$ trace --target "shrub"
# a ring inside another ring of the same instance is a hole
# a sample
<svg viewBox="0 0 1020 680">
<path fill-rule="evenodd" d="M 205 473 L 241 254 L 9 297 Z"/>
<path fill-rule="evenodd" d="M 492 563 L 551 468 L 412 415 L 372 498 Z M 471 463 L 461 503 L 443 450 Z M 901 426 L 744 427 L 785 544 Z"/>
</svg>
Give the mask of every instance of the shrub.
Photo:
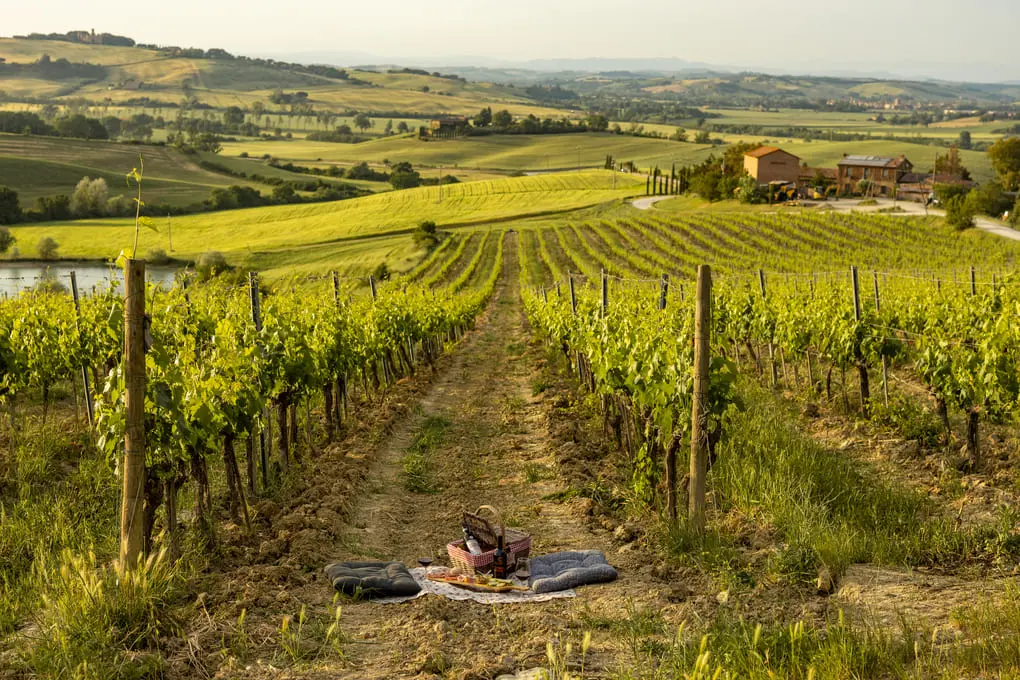
<svg viewBox="0 0 1020 680">
<path fill-rule="evenodd" d="M 33 286 L 32 290 L 41 293 L 66 294 L 68 291 L 67 287 L 57 279 L 56 275 L 47 269 L 40 280 Z"/>
<path fill-rule="evenodd" d="M 416 171 L 398 171 L 391 174 L 390 179 L 391 186 L 395 189 L 405 189 L 418 187 L 421 183 L 421 175 Z"/>
<path fill-rule="evenodd" d="M 72 215 L 70 197 L 63 195 L 59 195 L 51 197 L 40 197 L 36 199 L 34 211 L 38 214 L 38 219 L 45 221 L 62 221 L 71 219 Z"/>
<path fill-rule="evenodd" d="M 376 266 L 372 273 L 373 278 L 377 281 L 383 281 L 388 280 L 391 276 L 391 272 L 386 262 L 382 262 Z"/>
<path fill-rule="evenodd" d="M 707 201 L 717 201 L 720 197 L 719 192 L 720 186 L 721 174 L 716 171 L 708 171 L 696 175 L 691 181 L 690 187 L 691 191 Z"/>
<path fill-rule="evenodd" d="M 435 222 L 431 220 L 426 220 L 421 222 L 415 231 L 413 237 L 415 244 L 419 247 L 430 250 L 438 244 L 440 240 L 437 230 L 437 226 Z"/>
<path fill-rule="evenodd" d="M 105 210 L 105 214 L 116 217 L 134 216 L 135 210 L 135 206 L 132 200 L 122 195 L 118 195 L 108 199 Z"/>
<path fill-rule="evenodd" d="M 9 228 L 5 226 L 0 226 L 0 253 L 4 254 L 7 253 L 17 240 L 11 233 Z"/>
<path fill-rule="evenodd" d="M 272 200 L 276 203 L 290 203 L 295 202 L 298 198 L 293 187 L 289 185 L 282 185 L 274 188 L 272 192 Z"/>
<path fill-rule="evenodd" d="M 163 249 L 159 248 L 155 248 L 148 251 L 145 259 L 150 263 L 156 265 L 165 265 L 170 263 L 171 259 Z"/>
<path fill-rule="evenodd" d="M 22 217 L 22 212 L 19 202 L 18 193 L 9 187 L 0 186 L 0 224 L 13 224 L 21 221 Z"/>
<path fill-rule="evenodd" d="M 77 218 L 95 217 L 103 215 L 107 207 L 109 196 L 109 192 L 106 181 L 102 178 L 92 179 L 86 176 L 77 184 L 71 197 L 70 210 L 73 216 Z"/>
<path fill-rule="evenodd" d="M 966 197 L 957 195 L 950 198 L 946 203 L 946 222 L 956 230 L 964 230 L 974 226 L 973 220 L 975 212 L 972 202 Z"/>
<path fill-rule="evenodd" d="M 50 237 L 42 237 L 37 243 L 36 250 L 40 259 L 47 260 L 51 260 L 56 258 L 59 245 L 55 240 Z"/>
<path fill-rule="evenodd" d="M 738 187 L 737 196 L 741 203 L 754 204 L 762 202 L 762 196 L 756 180 L 753 177 L 745 176 L 740 179 Z"/>
<path fill-rule="evenodd" d="M 201 254 L 196 264 L 196 271 L 200 280 L 204 281 L 219 275 L 230 270 L 230 267 L 223 254 L 217 251 L 212 251 Z"/>
</svg>

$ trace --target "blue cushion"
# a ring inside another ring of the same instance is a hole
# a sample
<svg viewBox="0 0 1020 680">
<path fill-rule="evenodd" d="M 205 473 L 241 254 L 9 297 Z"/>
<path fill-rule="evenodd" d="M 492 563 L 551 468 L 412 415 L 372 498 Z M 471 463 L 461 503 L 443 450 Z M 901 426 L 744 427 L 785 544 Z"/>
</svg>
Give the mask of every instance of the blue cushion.
<svg viewBox="0 0 1020 680">
<path fill-rule="evenodd" d="M 538 556 L 531 559 L 529 565 L 530 573 L 529 584 L 532 590 L 537 593 L 555 592 L 589 584 L 613 581 L 617 578 L 617 570 L 609 565 L 602 551 L 591 550 L 587 551 L 570 551 Z"/>
<path fill-rule="evenodd" d="M 336 590 L 348 595 L 363 594 L 369 597 L 407 596 L 415 595 L 420 591 L 420 587 L 404 564 L 394 562 L 347 562 L 330 564 L 324 570 Z"/>
</svg>

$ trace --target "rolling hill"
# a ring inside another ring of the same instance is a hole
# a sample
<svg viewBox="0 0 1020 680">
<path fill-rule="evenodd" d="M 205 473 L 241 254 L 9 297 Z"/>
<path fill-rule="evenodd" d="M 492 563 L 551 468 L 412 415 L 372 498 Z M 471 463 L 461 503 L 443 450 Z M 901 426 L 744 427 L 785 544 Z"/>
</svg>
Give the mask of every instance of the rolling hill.
<svg viewBox="0 0 1020 680">
<path fill-rule="evenodd" d="M 335 243 L 411 231 L 421 220 L 435 220 L 442 228 L 503 221 L 532 216 L 561 213 L 613 201 L 644 192 L 644 178 L 620 173 L 615 179 L 608 170 L 471 182 L 442 187 L 428 187 L 378 194 L 354 200 L 315 204 L 278 206 L 193 215 L 173 219 L 173 243 L 176 257 L 195 258 L 204 251 L 222 250 L 233 262 L 241 262 L 258 252 L 316 249 Z M 60 244 L 59 256 L 66 258 L 114 259 L 123 249 L 131 247 L 134 231 L 132 219 L 101 219 L 18 227 L 13 230 L 23 256 L 33 256 L 35 244 L 43 237 L 51 237 Z M 141 254 L 156 247 L 169 251 L 168 234 L 143 230 L 139 241 Z"/>
<path fill-rule="evenodd" d="M 198 165 L 196 158 L 167 147 L 44 137 L 0 134 L 0 183 L 18 191 L 22 206 L 28 208 L 37 196 L 70 195 L 78 182 L 84 176 L 105 178 L 112 194 L 131 194 L 125 178 L 126 173 L 139 165 L 139 156 L 144 156 L 146 201 L 151 204 L 164 203 L 183 206 L 207 199 L 214 188 L 238 184 L 253 186 L 268 191 L 270 187 L 205 170 Z"/>
<path fill-rule="evenodd" d="M 200 103 L 215 107 L 247 106 L 257 101 L 265 101 L 275 90 L 301 90 L 309 93 L 309 103 L 323 109 L 415 112 L 423 115 L 445 113 L 472 114 L 487 105 L 501 106 L 521 115 L 561 116 L 566 112 L 543 106 L 526 97 L 523 90 L 486 83 L 472 83 L 458 79 L 403 72 L 392 73 L 350 71 L 348 79 L 328 77 L 280 63 L 269 65 L 261 61 L 177 56 L 149 48 L 75 44 L 61 41 L 0 38 L 0 56 L 10 64 L 30 64 L 47 55 L 51 60 L 65 59 L 70 62 L 95 64 L 105 68 L 105 77 L 97 79 L 76 78 L 54 79 L 11 77 L 0 70 L 0 89 L 7 99 L 55 99 L 82 98 L 114 104 L 140 100 L 176 104 L 182 99 L 193 97 Z"/>
</svg>

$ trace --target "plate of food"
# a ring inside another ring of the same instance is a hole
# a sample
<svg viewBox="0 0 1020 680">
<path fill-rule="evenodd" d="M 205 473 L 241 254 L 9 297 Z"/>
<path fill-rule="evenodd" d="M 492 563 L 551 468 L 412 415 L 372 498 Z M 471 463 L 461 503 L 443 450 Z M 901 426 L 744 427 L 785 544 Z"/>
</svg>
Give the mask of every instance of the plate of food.
<svg viewBox="0 0 1020 680">
<path fill-rule="evenodd" d="M 499 579 L 483 574 L 469 575 L 458 569 L 440 569 L 431 571 L 426 575 L 429 580 L 445 583 L 476 592 L 499 593 L 518 591 L 529 591 L 527 587 L 519 585 L 509 580 Z"/>
</svg>

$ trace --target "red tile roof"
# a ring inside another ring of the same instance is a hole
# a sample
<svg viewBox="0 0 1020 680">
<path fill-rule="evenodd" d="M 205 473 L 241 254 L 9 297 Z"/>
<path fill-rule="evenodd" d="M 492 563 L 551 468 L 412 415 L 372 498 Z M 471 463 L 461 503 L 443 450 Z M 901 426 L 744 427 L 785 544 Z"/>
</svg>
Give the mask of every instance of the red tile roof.
<svg viewBox="0 0 1020 680">
<path fill-rule="evenodd" d="M 756 158 L 760 158 L 774 153 L 779 152 L 798 158 L 794 155 L 773 146 L 761 146 L 757 148 L 744 154 L 744 155 Z"/>
</svg>

